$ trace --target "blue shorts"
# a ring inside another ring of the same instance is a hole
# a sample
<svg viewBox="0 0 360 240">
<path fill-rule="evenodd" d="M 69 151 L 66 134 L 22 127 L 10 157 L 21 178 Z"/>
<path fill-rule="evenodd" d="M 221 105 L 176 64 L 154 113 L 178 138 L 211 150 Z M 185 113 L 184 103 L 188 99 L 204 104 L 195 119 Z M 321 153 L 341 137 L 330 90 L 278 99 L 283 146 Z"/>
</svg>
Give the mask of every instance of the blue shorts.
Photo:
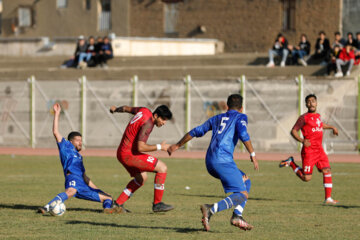
<svg viewBox="0 0 360 240">
<path fill-rule="evenodd" d="M 75 174 L 70 174 L 65 177 L 65 189 L 70 188 L 75 188 L 78 192 L 73 196 L 80 199 L 83 199 L 92 201 L 101 202 L 100 201 L 99 193 L 104 193 L 99 189 L 94 189 L 88 186 L 85 182 L 82 176 L 74 175 Z"/>
<path fill-rule="evenodd" d="M 229 163 L 210 164 L 206 164 L 206 165 L 208 171 L 212 176 L 221 180 L 225 193 L 234 192 L 238 192 L 247 191 L 245 184 L 242 177 L 246 174 L 239 169 L 238 169 L 235 163 L 236 162 L 227 162 Z"/>
</svg>

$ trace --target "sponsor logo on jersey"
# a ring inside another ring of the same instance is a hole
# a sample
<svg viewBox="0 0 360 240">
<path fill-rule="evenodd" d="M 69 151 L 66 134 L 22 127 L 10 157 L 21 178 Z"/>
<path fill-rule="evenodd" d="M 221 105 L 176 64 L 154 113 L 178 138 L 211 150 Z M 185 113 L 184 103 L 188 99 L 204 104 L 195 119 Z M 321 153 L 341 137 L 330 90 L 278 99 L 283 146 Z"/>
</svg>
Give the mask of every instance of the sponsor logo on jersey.
<svg viewBox="0 0 360 240">
<path fill-rule="evenodd" d="M 133 118 L 131 121 L 131 124 L 135 123 L 137 121 L 142 118 L 143 114 L 142 112 L 138 112 Z"/>
</svg>

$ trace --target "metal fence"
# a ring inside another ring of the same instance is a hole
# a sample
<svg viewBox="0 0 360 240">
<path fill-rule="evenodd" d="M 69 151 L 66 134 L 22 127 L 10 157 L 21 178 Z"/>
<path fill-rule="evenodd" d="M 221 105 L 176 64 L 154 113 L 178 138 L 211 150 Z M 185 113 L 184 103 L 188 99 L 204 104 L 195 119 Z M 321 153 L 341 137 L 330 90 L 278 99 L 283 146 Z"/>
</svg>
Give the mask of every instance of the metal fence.
<svg viewBox="0 0 360 240">
<path fill-rule="evenodd" d="M 37 81 L 33 76 L 26 81 L 0 81 L 0 146 L 54 147 L 52 132 L 53 117 L 52 106 L 56 101 L 61 104 L 60 132 L 64 135 L 73 130 L 82 131 L 85 147 L 116 147 L 120 141 L 124 130 L 131 116 L 125 113 L 113 115 L 109 113 L 109 106 L 114 105 L 144 106 L 153 110 L 160 104 L 167 104 L 173 112 L 174 118 L 162 128 L 155 128 L 149 139 L 149 143 L 157 143 L 165 139 L 170 143 L 177 142 L 183 134 L 212 116 L 226 111 L 226 99 L 229 94 L 240 92 L 244 97 L 244 111 L 248 115 L 249 125 L 248 129 L 254 146 L 257 151 L 282 151 L 291 152 L 299 150 L 299 146 L 291 137 L 289 133 L 299 115 L 305 112 L 304 97 L 311 92 L 318 96 L 318 111 L 322 116 L 324 122 L 337 126 L 340 132 L 339 137 L 333 137 L 328 130 L 324 133 L 324 146 L 328 152 L 358 152 L 359 126 L 359 81 L 355 79 L 305 79 L 301 76 L 293 79 L 247 79 L 244 75 L 238 78 L 213 80 L 192 80 L 190 75 L 184 79 L 172 80 L 139 80 L 135 75 L 132 79 L 113 81 L 88 81 L 85 76 L 78 80 L 58 81 Z M 190 142 L 187 149 L 203 150 L 207 148 L 211 136 L 210 132 L 204 137 Z M 243 150 L 239 144 L 238 152 Z"/>
</svg>

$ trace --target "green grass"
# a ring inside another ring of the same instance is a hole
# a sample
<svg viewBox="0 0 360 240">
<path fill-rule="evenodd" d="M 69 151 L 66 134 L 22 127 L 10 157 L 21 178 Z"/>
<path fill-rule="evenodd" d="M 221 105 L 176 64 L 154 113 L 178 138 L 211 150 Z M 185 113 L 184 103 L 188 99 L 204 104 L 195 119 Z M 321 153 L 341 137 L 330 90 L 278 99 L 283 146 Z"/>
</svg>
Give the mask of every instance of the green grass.
<svg viewBox="0 0 360 240">
<path fill-rule="evenodd" d="M 358 239 L 360 232 L 360 164 L 332 164 L 334 185 L 333 196 L 341 202 L 338 206 L 322 206 L 323 197 L 322 176 L 315 171 L 312 181 L 307 183 L 301 182 L 290 169 L 279 169 L 277 162 L 260 161 L 260 172 L 255 172 L 250 161 L 240 161 L 236 163 L 252 178 L 252 187 L 249 200 L 244 211 L 244 218 L 256 227 L 252 231 L 244 232 L 230 225 L 229 220 L 232 213 L 230 210 L 220 212 L 211 219 L 211 232 L 202 232 L 199 204 L 217 202 L 225 196 L 219 181 L 211 177 L 205 169 L 204 160 L 172 159 L 164 159 L 168 166 L 168 173 L 164 202 L 172 204 L 176 207 L 173 211 L 163 214 L 155 214 L 151 211 L 153 195 L 153 174 L 149 173 L 149 181 L 125 204 L 133 213 L 125 215 L 105 215 L 101 213 L 102 208 L 100 203 L 74 199 L 66 201 L 67 211 L 62 217 L 42 216 L 35 213 L 37 207 L 45 204 L 64 188 L 62 171 L 58 157 L 44 157 L 0 156 L 0 239 L 241 239 Z M 117 197 L 131 178 L 115 158 L 99 158 L 85 157 L 87 173 L 97 186 Z M 186 190 L 186 185 L 192 189 Z"/>
</svg>

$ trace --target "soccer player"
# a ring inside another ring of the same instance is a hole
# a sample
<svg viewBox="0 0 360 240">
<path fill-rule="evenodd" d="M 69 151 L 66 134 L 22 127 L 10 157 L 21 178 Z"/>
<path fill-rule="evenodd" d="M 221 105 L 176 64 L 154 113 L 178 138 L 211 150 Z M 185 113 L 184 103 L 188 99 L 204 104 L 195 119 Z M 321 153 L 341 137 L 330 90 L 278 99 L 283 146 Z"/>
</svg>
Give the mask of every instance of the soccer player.
<svg viewBox="0 0 360 240">
<path fill-rule="evenodd" d="M 82 148 L 82 135 L 78 132 L 70 132 L 68 136 L 68 140 L 64 139 L 58 130 L 58 125 L 61 108 L 58 103 L 53 106 L 54 113 L 53 128 L 53 133 L 59 149 L 60 158 L 65 178 L 65 192 L 60 193 L 48 203 L 45 206 L 38 209 L 38 213 L 46 214 L 49 210 L 49 207 L 52 202 L 59 200 L 63 202 L 72 197 L 103 203 L 104 212 L 108 213 L 112 206 L 112 197 L 108 194 L 98 189 L 95 185 L 85 173 L 85 169 L 83 163 L 83 158 L 80 152 Z"/>
<path fill-rule="evenodd" d="M 331 170 L 328 158 L 322 146 L 323 129 L 332 129 L 334 135 L 338 135 L 338 131 L 336 127 L 323 123 L 321 119 L 320 114 L 316 112 L 317 106 L 317 98 L 313 93 L 305 97 L 306 108 L 308 108 L 308 112 L 300 116 L 291 131 L 293 138 L 303 144 L 301 153 L 302 161 L 302 169 L 295 162 L 292 156 L 285 160 L 281 161 L 279 167 L 286 167 L 291 166 L 297 176 L 303 181 L 307 182 L 311 180 L 314 165 L 316 165 L 318 171 L 323 173 L 323 180 L 325 191 L 325 199 L 324 204 L 335 204 L 339 202 L 331 198 L 332 186 L 332 179 Z M 298 132 L 301 128 L 303 139 Z"/>
<path fill-rule="evenodd" d="M 209 231 L 210 227 L 209 223 L 211 216 L 220 211 L 235 207 L 230 221 L 231 225 L 238 227 L 243 230 L 250 230 L 254 227 L 247 222 L 242 218 L 242 213 L 248 198 L 251 184 L 250 180 L 246 177 L 245 173 L 238 169 L 236 164 L 233 159 L 233 153 L 239 138 L 243 143 L 250 154 L 250 158 L 253 163 L 256 170 L 259 169 L 255 154 L 247 129 L 247 116 L 242 113 L 242 96 L 238 94 L 229 95 L 227 102 L 228 112 L 214 116 L 201 125 L 193 129 L 185 135 L 178 143 L 171 146 L 168 150 L 169 155 L 194 137 L 201 137 L 212 129 L 212 138 L 206 154 L 206 166 L 209 174 L 216 178 L 221 180 L 225 193 L 233 193 L 221 201 L 211 205 L 207 204 L 201 205 L 202 219 L 202 223 L 205 231 Z"/>
<path fill-rule="evenodd" d="M 171 120 L 172 114 L 168 107 L 164 105 L 160 105 L 153 113 L 148 108 L 142 107 L 133 107 L 125 106 L 117 107 L 113 106 L 109 109 L 111 113 L 120 112 L 120 113 L 125 112 L 135 115 L 128 124 L 124 133 L 120 144 L 117 151 L 117 157 L 119 161 L 125 168 L 133 178 L 127 185 L 114 204 L 113 212 L 118 213 L 124 213 L 129 211 L 124 208 L 124 203 L 144 184 L 147 179 L 147 172 L 155 172 L 154 187 L 154 199 L 152 208 L 153 212 L 164 212 L 172 210 L 174 207 L 162 202 L 163 193 L 165 188 L 164 185 L 167 174 L 167 167 L 165 163 L 150 155 L 142 153 L 160 150 L 166 151 L 170 145 L 165 143 L 165 141 L 159 144 L 151 145 L 147 144 L 148 138 L 153 129 L 154 125 L 160 127 L 166 124 L 167 120 Z"/>
</svg>

